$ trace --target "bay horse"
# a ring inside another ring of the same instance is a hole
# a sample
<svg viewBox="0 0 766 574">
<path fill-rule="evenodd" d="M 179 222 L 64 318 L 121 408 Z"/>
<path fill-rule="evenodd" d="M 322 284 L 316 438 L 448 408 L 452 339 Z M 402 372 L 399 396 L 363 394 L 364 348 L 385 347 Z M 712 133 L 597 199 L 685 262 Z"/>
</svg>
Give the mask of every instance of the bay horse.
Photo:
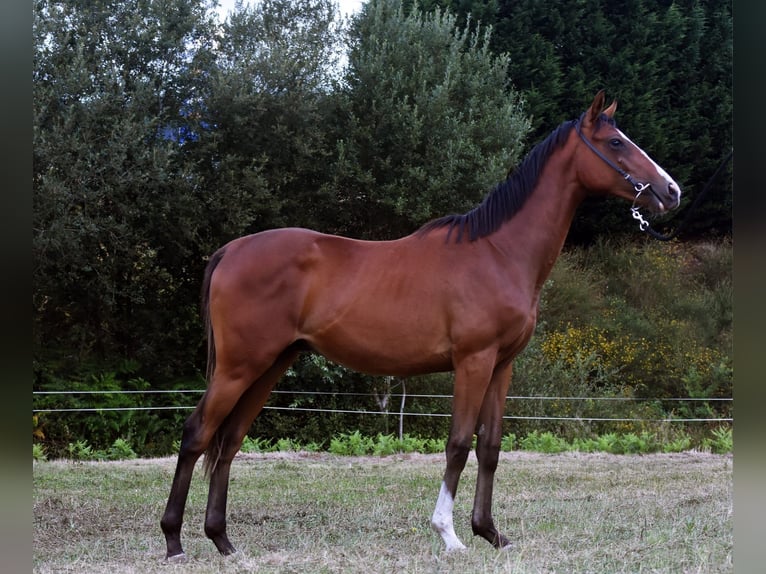
<svg viewBox="0 0 766 574">
<path fill-rule="evenodd" d="M 374 375 L 408 376 L 454 370 L 451 428 L 446 447 L 446 466 L 431 523 L 449 551 L 465 548 L 453 527 L 453 506 L 460 477 L 475 435 L 478 474 L 471 519 L 472 531 L 500 549 L 510 546 L 509 539 L 495 528 L 491 510 L 494 477 L 498 464 L 505 400 L 511 379 L 513 359 L 524 349 L 535 328 L 541 289 L 559 254 L 578 205 L 590 194 L 618 196 L 656 213 L 676 208 L 680 201 L 680 185 L 615 126 L 616 100 L 605 110 L 603 89 L 579 119 L 562 123 L 471 211 L 430 221 L 411 235 L 393 241 L 363 241 L 296 228 L 269 230 L 233 240 L 211 255 L 204 275 L 202 305 L 208 339 L 208 388 L 184 425 L 176 469 L 161 526 L 166 539 L 168 560 L 184 561 L 180 535 L 185 505 L 195 464 L 204 451 L 209 484 L 204 530 L 222 555 L 236 552 L 226 533 L 226 508 L 230 467 L 244 437 L 281 376 L 302 351 L 316 352 L 351 369 Z"/>
</svg>

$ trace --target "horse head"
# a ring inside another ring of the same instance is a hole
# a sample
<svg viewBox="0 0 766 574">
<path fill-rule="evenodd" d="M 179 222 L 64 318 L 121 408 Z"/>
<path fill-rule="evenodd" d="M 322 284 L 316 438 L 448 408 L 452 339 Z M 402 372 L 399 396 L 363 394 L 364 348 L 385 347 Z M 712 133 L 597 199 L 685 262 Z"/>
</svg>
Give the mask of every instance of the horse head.
<svg viewBox="0 0 766 574">
<path fill-rule="evenodd" d="M 617 127 L 613 117 L 618 105 L 615 100 L 604 110 L 604 91 L 600 90 L 588 110 L 577 120 L 575 127 L 582 144 L 576 148 L 576 170 L 581 184 L 592 193 L 605 193 L 625 198 L 633 202 L 635 206 L 645 207 L 655 214 L 674 209 L 680 205 L 681 190 L 675 180 Z"/>
</svg>

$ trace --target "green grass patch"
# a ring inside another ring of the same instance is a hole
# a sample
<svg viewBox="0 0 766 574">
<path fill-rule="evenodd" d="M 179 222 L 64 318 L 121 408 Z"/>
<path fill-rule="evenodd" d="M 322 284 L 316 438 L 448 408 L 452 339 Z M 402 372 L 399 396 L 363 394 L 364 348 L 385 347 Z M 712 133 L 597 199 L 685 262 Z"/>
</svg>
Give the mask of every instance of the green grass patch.
<svg viewBox="0 0 766 574">
<path fill-rule="evenodd" d="M 189 562 L 180 568 L 164 563 L 164 541 L 159 524 L 176 464 L 173 458 L 108 462 L 41 461 L 33 465 L 33 571 L 39 574 L 58 572 L 120 573 L 339 572 L 348 573 L 391 572 L 509 572 L 518 573 L 559 572 L 577 573 L 652 572 L 732 572 L 732 456 L 703 453 L 659 454 L 620 456 L 598 453 L 545 454 L 518 450 L 500 454 L 493 505 L 497 526 L 512 540 L 512 549 L 501 553 L 471 534 L 470 515 L 477 470 L 476 456 L 471 455 L 461 481 L 455 507 L 455 529 L 469 551 L 447 556 L 429 523 L 444 468 L 443 454 L 350 457 L 321 453 L 291 452 L 240 454 L 232 466 L 228 519 L 230 535 L 240 554 L 222 559 L 202 530 L 208 486 L 198 466 L 191 484 L 183 535 Z"/>
</svg>

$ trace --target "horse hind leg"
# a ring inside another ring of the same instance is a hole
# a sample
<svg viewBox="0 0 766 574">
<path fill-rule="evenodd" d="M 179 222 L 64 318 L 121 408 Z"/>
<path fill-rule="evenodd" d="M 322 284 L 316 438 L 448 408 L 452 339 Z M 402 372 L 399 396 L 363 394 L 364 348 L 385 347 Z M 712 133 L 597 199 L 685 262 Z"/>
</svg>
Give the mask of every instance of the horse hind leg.
<svg viewBox="0 0 766 574">
<path fill-rule="evenodd" d="M 259 369 L 240 369 L 238 376 L 227 375 L 227 369 L 219 362 L 206 392 L 195 410 L 185 423 L 175 473 L 167 503 L 160 524 L 166 540 L 166 559 L 172 562 L 183 562 L 185 558 L 180 536 L 184 512 L 194 468 L 198 459 L 208 448 L 216 432 L 238 403 L 242 396 L 259 376 L 259 372 L 268 371 L 270 367 Z"/>
<path fill-rule="evenodd" d="M 225 556 L 237 551 L 228 538 L 226 520 L 226 511 L 230 470 L 233 459 L 239 450 L 246 434 L 255 419 L 262 409 L 275 385 L 297 356 L 298 350 L 289 347 L 278 358 L 271 367 L 246 390 L 216 433 L 206 453 L 205 465 L 210 475 L 210 482 L 204 529 L 207 537 L 211 539 L 220 553 Z"/>
<path fill-rule="evenodd" d="M 167 504 L 160 523 L 163 532 L 166 539 L 166 557 L 169 562 L 185 562 L 185 555 L 181 544 L 180 535 L 186 501 L 194 468 L 206 445 L 198 438 L 201 425 L 201 410 L 199 405 L 186 421 L 184 425 L 179 453 L 175 472 Z"/>
<path fill-rule="evenodd" d="M 166 539 L 166 559 L 171 562 L 185 562 L 185 556 L 181 542 L 180 535 L 186 502 L 195 465 L 197 461 L 208 446 L 215 432 L 239 399 L 245 387 L 241 385 L 227 389 L 228 392 L 217 392 L 219 388 L 219 378 L 214 377 L 208 389 L 193 413 L 184 424 L 176 469 L 167 504 L 160 523 L 161 527 Z"/>
</svg>

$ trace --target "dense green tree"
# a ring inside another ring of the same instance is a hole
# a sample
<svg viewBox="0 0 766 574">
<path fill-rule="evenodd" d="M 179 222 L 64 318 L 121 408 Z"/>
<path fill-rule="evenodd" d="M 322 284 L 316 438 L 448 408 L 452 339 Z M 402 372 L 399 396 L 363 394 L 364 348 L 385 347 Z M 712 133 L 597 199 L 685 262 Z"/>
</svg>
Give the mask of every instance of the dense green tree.
<svg viewBox="0 0 766 574">
<path fill-rule="evenodd" d="M 194 328 L 194 303 L 198 273 L 195 240 L 205 225 L 195 200 L 198 179 L 179 151 L 179 128 L 190 120 L 183 117 L 185 107 L 198 82 L 198 64 L 204 61 L 212 42 L 212 25 L 201 2 L 173 1 L 161 4 L 145 0 L 83 2 L 75 0 L 39 1 L 34 4 L 33 243 L 34 271 L 33 298 L 35 357 L 61 349 L 76 363 L 88 357 L 129 356 L 142 360 L 158 357 L 189 338 L 189 329 Z"/>
<path fill-rule="evenodd" d="M 349 61 L 335 99 L 327 99 L 330 113 L 329 139 L 337 141 L 330 163 L 330 179 L 322 186 L 320 196 L 333 211 L 330 230 L 360 237 L 379 239 L 406 235 L 434 216 L 470 208 L 482 198 L 516 160 L 528 125 L 517 96 L 506 89 L 505 60 L 491 55 L 487 30 L 471 32 L 456 26 L 455 18 L 445 13 L 426 15 L 416 9 L 405 15 L 399 0 L 382 0 L 368 3 L 351 27 Z M 283 388 L 321 388 L 325 390 L 367 393 L 373 390 L 390 406 L 393 383 L 390 378 L 365 376 L 331 365 L 332 377 L 317 376 L 316 366 L 326 362 L 307 357 L 298 362 Z M 309 413 L 266 412 L 253 426 L 262 437 L 300 421 L 300 427 L 314 436 L 328 436 L 351 421 L 347 414 L 318 418 Z M 288 394 L 273 398 L 273 405 L 382 410 L 381 403 L 362 397 L 297 398 Z M 408 385 L 419 393 L 449 393 L 450 376 L 422 377 Z M 391 432 L 386 420 L 373 417 L 349 423 L 371 432 Z M 427 421 L 422 432 L 446 431 L 446 421 Z M 434 409 L 434 404 L 421 400 L 408 409 Z M 307 197 L 306 207 L 317 201 Z M 408 422 L 411 432 L 418 423 Z"/>
<path fill-rule="evenodd" d="M 332 0 L 264 0 L 251 7 L 243 7 L 233 12 L 222 26 L 216 48 L 216 66 L 209 72 L 208 90 L 197 103 L 198 112 L 207 127 L 201 131 L 199 140 L 189 148 L 211 197 L 207 211 L 215 213 L 220 224 L 218 239 L 221 243 L 245 232 L 287 225 L 326 228 L 329 224 L 318 215 L 324 211 L 325 198 L 319 194 L 334 145 L 328 142 L 328 111 L 338 70 L 339 28 Z"/>
<path fill-rule="evenodd" d="M 406 10 L 410 10 L 412 6 L 417 5 L 424 11 L 428 12 L 438 8 L 446 9 L 455 16 L 457 24 L 460 28 L 468 27 L 473 28 L 478 25 L 490 26 L 495 22 L 498 9 L 498 0 L 404 0 L 403 4 Z"/>
<path fill-rule="evenodd" d="M 376 239 L 407 234 L 432 217 L 473 207 L 520 157 L 532 114 L 536 140 L 584 106 L 598 87 L 605 87 L 620 100 L 620 124 L 695 194 L 730 143 L 731 8 L 724 0 L 636 0 L 603 4 L 597 0 L 431 1 L 370 0 L 348 29 L 337 23 L 332 0 L 265 0 L 246 8 L 241 4 L 223 24 L 213 18 L 210 1 L 94 0 L 35 0 L 34 9 L 33 126 L 33 355 L 36 389 L 120 391 L 202 383 L 204 344 L 197 310 L 200 279 L 208 254 L 231 238 L 270 227 L 296 225 Z M 91 418 L 78 414 L 36 419 L 38 434 L 56 435 L 60 447 L 88 432 L 109 444 L 124 430 L 148 452 L 166 452 L 185 412 L 107 413 Z M 324 385 L 338 397 L 276 396 L 279 406 L 358 408 L 360 400 L 339 393 L 378 389 L 378 400 L 364 399 L 366 409 L 391 409 L 391 392 L 401 381 L 363 377 L 307 355 L 290 370 L 285 389 L 314 389 Z M 668 315 L 668 345 L 694 331 L 708 335 L 693 344 L 721 358 L 720 380 L 728 385 L 726 279 L 712 281 L 719 287 L 691 302 L 668 296 L 677 306 Z M 633 301 L 650 301 L 631 279 L 627 296 L 611 285 L 598 308 L 600 280 L 579 290 L 592 303 L 581 311 L 583 322 L 592 309 L 627 308 L 626 334 L 650 323 L 631 310 Z M 359 417 L 342 415 L 320 423 L 309 412 L 260 418 L 260 431 L 286 432 L 299 421 L 308 436 L 351 429 Z M 593 204 L 579 220 L 581 237 L 633 226 L 623 210 Z M 170 406 L 183 400 L 171 395 L 132 397 L 104 395 L 86 404 L 100 406 Z M 728 222 L 720 188 L 699 223 L 726 232 Z M 666 379 L 672 388 L 707 393 L 699 369 Z M 449 392 L 449 377 L 439 375 L 407 383 L 410 392 Z M 84 406 L 81 397 L 48 397 L 44 406 Z M 423 434 L 446 431 L 447 421 L 424 421 L 416 427 Z M 568 309 L 576 292 L 571 277 L 559 298 Z M 679 327 L 676 310 L 702 323 Z M 364 431 L 392 430 L 371 418 Z M 407 408 L 438 409 L 420 398 Z M 446 4 L 456 15 L 434 8 Z M 664 369 L 647 354 L 647 364 Z"/>
<path fill-rule="evenodd" d="M 34 133 L 33 330 L 35 390 L 130 390 L 172 386 L 178 379 L 186 389 L 204 368 L 204 343 L 198 313 L 199 286 L 206 257 L 225 241 L 249 231 L 291 223 L 312 224 L 311 206 L 322 202 L 312 195 L 330 146 L 323 145 L 323 102 L 330 94 L 334 43 L 332 3 L 322 0 L 261 2 L 256 9 L 240 9 L 223 25 L 214 20 L 206 3 L 133 1 L 120 2 L 40 1 L 34 5 Z M 113 439 L 111 433 L 128 433 L 143 452 L 167 452 L 184 412 L 105 413 L 93 420 L 80 414 L 37 417 L 38 435 L 46 434 L 58 449 L 86 434 L 95 442 Z M 165 395 L 129 398 L 104 395 L 98 406 L 167 406 L 183 401 L 186 396 Z M 38 407 L 93 405 L 92 397 L 42 397 Z"/>
<path fill-rule="evenodd" d="M 198 283 L 208 254 L 232 237 L 271 227 L 300 225 L 378 239 L 411 231 L 432 216 L 473 206 L 516 159 L 527 124 L 516 95 L 505 91 L 505 59 L 491 56 L 487 31 L 466 32 L 456 28 L 454 18 L 445 14 L 404 16 L 398 2 L 372 3 L 349 35 L 353 47 L 345 70 L 338 61 L 339 43 L 344 40 L 331 0 L 269 0 L 236 10 L 225 23 L 217 24 L 205 2 L 186 2 L 41 0 L 34 5 L 34 284 L 33 301 L 35 356 L 41 365 L 54 353 L 68 358 L 71 367 L 131 357 L 161 378 L 198 369 L 203 347 L 197 313 Z"/>
<path fill-rule="evenodd" d="M 492 50 L 509 55 L 508 78 L 525 99 L 533 127 L 528 143 L 535 143 L 563 120 L 569 119 L 602 87 L 619 102 L 618 124 L 681 183 L 688 201 L 695 198 L 732 145 L 732 17 L 730 0 L 626 0 L 612 3 L 598 0 L 442 0 L 428 3 L 450 6 L 464 20 L 468 14 L 481 14 L 482 23 L 493 26 Z M 627 211 L 610 202 L 587 202 L 574 224 L 572 238 L 587 242 L 597 233 L 635 232 Z M 696 213 L 688 230 L 694 234 L 725 234 L 731 231 L 731 178 L 722 177 L 700 211 Z"/>
<path fill-rule="evenodd" d="M 332 184 L 344 220 L 343 227 L 358 235 L 381 238 L 406 234 L 431 218 L 449 212 L 466 210 L 478 202 L 517 160 L 528 125 L 518 95 L 506 83 L 507 58 L 491 54 L 488 29 L 472 31 L 457 27 L 455 18 L 446 12 L 422 13 L 416 6 L 406 15 L 399 0 L 373 0 L 366 4 L 352 27 L 344 96 L 340 106 L 342 131 L 338 135 L 338 158 Z"/>
</svg>

